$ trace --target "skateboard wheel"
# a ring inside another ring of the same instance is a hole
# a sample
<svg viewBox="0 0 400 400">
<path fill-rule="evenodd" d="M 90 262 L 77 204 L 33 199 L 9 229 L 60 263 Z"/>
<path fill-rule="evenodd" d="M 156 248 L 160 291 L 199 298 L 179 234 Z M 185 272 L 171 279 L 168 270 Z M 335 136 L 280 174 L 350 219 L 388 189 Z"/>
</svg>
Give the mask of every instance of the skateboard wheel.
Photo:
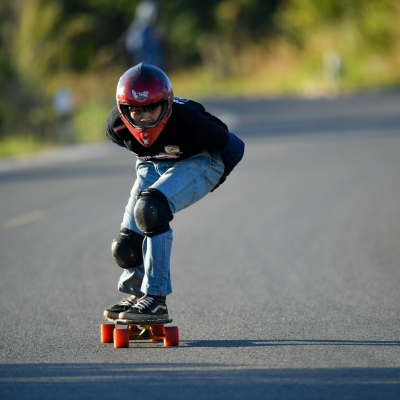
<svg viewBox="0 0 400 400">
<path fill-rule="evenodd" d="M 175 327 L 166 327 L 164 328 L 165 332 L 164 346 L 168 346 L 166 347 L 173 346 L 178 346 L 179 344 L 179 332 L 178 327 L 174 326 Z"/>
<path fill-rule="evenodd" d="M 160 325 L 153 325 L 151 328 L 152 333 L 155 335 L 164 335 L 164 325 L 162 324 L 158 324 Z M 151 342 L 161 342 L 164 340 L 161 338 L 159 339 L 151 339 Z"/>
<path fill-rule="evenodd" d="M 101 338 L 101 343 L 113 343 L 113 332 L 115 328 L 115 325 L 113 324 L 101 324 L 101 330 L 100 328 Z"/>
<path fill-rule="evenodd" d="M 129 330 L 127 329 L 114 329 L 114 336 L 113 334 L 114 340 L 114 347 L 117 348 L 128 348 L 129 346 Z"/>
</svg>

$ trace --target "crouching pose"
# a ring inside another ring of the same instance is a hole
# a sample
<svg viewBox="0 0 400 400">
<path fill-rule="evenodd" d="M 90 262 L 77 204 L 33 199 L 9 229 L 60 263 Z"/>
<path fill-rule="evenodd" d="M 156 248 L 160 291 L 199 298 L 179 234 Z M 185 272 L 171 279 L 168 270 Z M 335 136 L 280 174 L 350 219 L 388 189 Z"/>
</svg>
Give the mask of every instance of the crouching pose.
<svg viewBox="0 0 400 400">
<path fill-rule="evenodd" d="M 106 135 L 114 143 L 130 150 L 137 157 L 136 168 L 136 177 L 117 237 L 112 241 L 112 254 L 116 262 L 123 270 L 118 286 L 119 291 L 130 295 L 118 303 L 107 308 L 103 314 L 108 318 L 133 320 L 138 322 L 168 319 L 166 296 L 172 292 L 170 273 L 170 263 L 173 234 L 170 224 L 174 214 L 193 204 L 220 186 L 242 158 L 244 151 L 244 143 L 227 129 L 224 123 L 206 111 L 202 105 L 190 100 L 174 97 L 171 83 L 163 71 L 152 65 L 140 63 L 124 73 L 117 86 L 117 106 L 111 110 L 107 120 Z"/>
</svg>

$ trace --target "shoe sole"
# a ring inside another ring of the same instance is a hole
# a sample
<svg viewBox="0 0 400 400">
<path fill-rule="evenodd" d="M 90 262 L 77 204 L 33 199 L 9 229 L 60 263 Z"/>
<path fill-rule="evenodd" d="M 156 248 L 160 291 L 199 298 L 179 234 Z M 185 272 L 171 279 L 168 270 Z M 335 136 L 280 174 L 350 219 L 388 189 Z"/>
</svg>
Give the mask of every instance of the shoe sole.
<svg viewBox="0 0 400 400">
<path fill-rule="evenodd" d="M 118 319 L 119 315 L 119 313 L 114 313 L 106 311 L 103 312 L 104 317 L 111 319 Z"/>
</svg>

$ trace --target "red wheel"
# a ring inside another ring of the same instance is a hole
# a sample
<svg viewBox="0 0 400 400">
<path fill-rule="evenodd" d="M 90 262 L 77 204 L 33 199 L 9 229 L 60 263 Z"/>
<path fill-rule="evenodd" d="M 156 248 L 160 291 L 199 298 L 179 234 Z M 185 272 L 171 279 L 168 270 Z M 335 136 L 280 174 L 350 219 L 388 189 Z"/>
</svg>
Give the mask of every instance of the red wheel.
<svg viewBox="0 0 400 400">
<path fill-rule="evenodd" d="M 162 324 L 158 324 L 160 325 L 153 325 L 151 328 L 151 330 L 154 335 L 164 335 L 164 325 Z M 151 342 L 161 342 L 163 341 L 162 337 L 161 339 L 151 339 Z"/>
<path fill-rule="evenodd" d="M 127 329 L 115 329 L 114 332 L 114 347 L 117 348 L 128 348 L 129 346 L 129 330 Z"/>
<path fill-rule="evenodd" d="M 101 330 L 100 328 L 101 338 L 101 343 L 113 343 L 113 332 L 115 328 L 115 325 L 113 324 L 101 324 Z"/>
<path fill-rule="evenodd" d="M 179 332 L 178 327 L 174 326 L 175 327 L 166 327 L 164 328 L 165 332 L 164 346 L 178 346 L 179 344 Z"/>
</svg>

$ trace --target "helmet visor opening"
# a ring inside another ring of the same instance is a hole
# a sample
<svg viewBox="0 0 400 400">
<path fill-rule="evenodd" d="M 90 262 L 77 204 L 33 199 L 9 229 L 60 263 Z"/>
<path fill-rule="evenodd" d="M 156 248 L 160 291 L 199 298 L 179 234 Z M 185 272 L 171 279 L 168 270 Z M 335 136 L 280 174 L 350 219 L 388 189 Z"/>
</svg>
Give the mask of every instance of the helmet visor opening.
<svg viewBox="0 0 400 400">
<path fill-rule="evenodd" d="M 121 111 L 130 124 L 136 129 L 140 130 L 144 130 L 152 128 L 157 126 L 163 118 L 168 108 L 168 102 L 164 100 L 163 101 L 143 106 L 130 105 L 124 104 L 120 104 Z M 161 111 L 156 121 L 150 124 L 144 125 L 135 123 L 135 122 L 131 115 L 131 108 L 136 108 L 141 109 L 146 112 L 147 111 L 155 110 L 154 109 L 160 105 L 161 105 Z"/>
</svg>

